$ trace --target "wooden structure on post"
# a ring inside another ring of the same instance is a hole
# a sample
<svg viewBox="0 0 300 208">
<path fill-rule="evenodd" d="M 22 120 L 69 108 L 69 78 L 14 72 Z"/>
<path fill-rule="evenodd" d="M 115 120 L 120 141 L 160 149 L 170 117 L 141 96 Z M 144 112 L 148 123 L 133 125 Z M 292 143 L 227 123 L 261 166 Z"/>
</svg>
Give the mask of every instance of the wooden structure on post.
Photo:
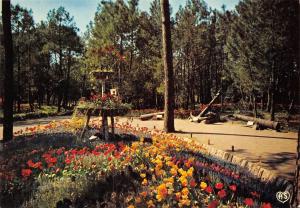
<svg viewBox="0 0 300 208">
<path fill-rule="evenodd" d="M 113 72 L 113 70 L 111 69 L 98 69 L 100 70 L 96 70 L 91 72 L 93 76 L 94 76 L 96 80 L 101 80 L 101 85 L 102 87 L 101 86 L 102 97 L 105 93 L 105 82 Z"/>
<path fill-rule="evenodd" d="M 99 110 L 102 118 L 102 130 L 101 128 L 102 134 L 103 134 L 106 141 L 108 141 L 109 137 L 108 117 L 110 116 L 111 118 L 111 126 L 112 130 L 111 132 L 114 136 L 114 113 L 112 113 L 113 109 L 104 109 L 100 107 L 99 108 L 95 107 L 96 108 L 89 108 L 87 109 L 86 118 L 86 122 L 80 137 L 82 139 L 87 128 L 89 123 L 92 112 L 92 110 Z M 98 70 L 92 71 L 92 75 L 94 76 L 96 80 L 101 80 L 102 87 L 101 88 L 101 95 L 104 96 L 105 92 L 105 82 L 113 72 L 113 70 L 111 69 L 100 69 Z"/>
<path fill-rule="evenodd" d="M 86 121 L 80 136 L 80 140 L 81 139 L 83 138 L 86 131 L 89 127 L 89 122 L 90 122 L 93 111 L 100 111 L 100 114 L 102 118 L 102 125 L 101 132 L 104 137 L 104 138 L 107 142 L 109 138 L 109 132 L 108 119 L 110 116 L 111 122 L 111 133 L 113 137 L 115 133 L 114 124 L 115 124 L 114 119 L 114 118 L 117 114 L 117 110 L 113 109 L 103 109 L 99 107 L 100 108 L 85 108 L 77 107 L 77 110 L 84 111 L 82 110 L 86 110 L 86 115 L 85 113 Z"/>
</svg>

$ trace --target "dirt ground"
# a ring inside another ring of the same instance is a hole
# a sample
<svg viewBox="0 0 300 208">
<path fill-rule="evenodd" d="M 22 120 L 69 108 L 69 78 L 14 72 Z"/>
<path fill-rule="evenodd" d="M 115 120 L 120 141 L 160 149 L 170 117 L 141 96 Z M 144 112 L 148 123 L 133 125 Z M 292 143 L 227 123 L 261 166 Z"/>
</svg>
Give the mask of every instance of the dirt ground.
<svg viewBox="0 0 300 208">
<path fill-rule="evenodd" d="M 262 166 L 273 171 L 279 175 L 292 179 L 295 171 L 296 148 L 297 144 L 297 133 L 291 132 L 277 132 L 273 130 L 256 130 L 239 123 L 234 123 L 230 122 L 210 124 L 198 123 L 192 123 L 187 120 L 175 119 L 175 124 L 176 134 L 183 137 L 191 137 L 201 143 L 207 144 L 210 140 L 210 145 L 215 148 L 230 152 L 245 158 L 250 161 L 259 163 Z M 48 118 L 16 122 L 13 130 L 16 131 L 29 126 L 46 124 L 54 120 L 68 119 L 70 117 L 54 117 Z M 119 118 L 119 122 L 129 122 L 135 126 L 162 129 L 163 127 L 163 120 L 158 120 L 141 121 L 135 117 L 133 120 L 126 118 Z M 2 137 L 2 126 L 0 126 L 0 140 Z M 231 151 L 233 145 L 235 150 L 235 152 Z"/>
</svg>

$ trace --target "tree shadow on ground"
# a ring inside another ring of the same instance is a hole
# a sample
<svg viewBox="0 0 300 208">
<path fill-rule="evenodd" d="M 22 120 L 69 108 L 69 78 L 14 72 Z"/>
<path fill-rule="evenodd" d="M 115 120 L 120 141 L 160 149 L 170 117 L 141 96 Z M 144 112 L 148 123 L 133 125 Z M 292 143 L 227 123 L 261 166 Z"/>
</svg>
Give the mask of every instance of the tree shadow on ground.
<svg viewBox="0 0 300 208">
<path fill-rule="evenodd" d="M 56 116 L 52 117 L 48 117 L 32 119 L 29 120 L 19 121 L 14 122 L 14 126 L 17 127 L 32 125 L 40 125 L 47 124 L 55 120 L 59 120 L 68 119 L 71 117 L 69 116 Z"/>
<path fill-rule="evenodd" d="M 264 159 L 263 163 L 264 163 L 271 167 L 272 169 L 277 170 L 280 165 L 287 163 L 295 163 L 296 157 L 296 153 L 285 152 L 281 152 L 281 153 L 268 154 L 266 158 Z M 293 174 L 294 170 L 291 170 L 293 176 Z M 289 173 L 288 175 L 290 175 Z"/>
<path fill-rule="evenodd" d="M 244 153 L 249 152 L 245 149 L 234 149 L 234 151 L 231 150 L 233 149 L 226 149 L 225 151 L 229 153 Z"/>
<path fill-rule="evenodd" d="M 297 140 L 297 138 L 284 137 L 276 136 L 265 136 L 257 135 L 245 134 L 241 134 L 225 133 L 208 132 L 198 132 L 192 131 L 194 132 L 190 131 L 177 131 L 174 133 L 183 134 L 197 134 L 212 135 L 216 135 L 233 136 L 238 136 L 242 138 L 243 137 L 252 137 L 263 138 L 278 139 L 295 140 Z"/>
</svg>

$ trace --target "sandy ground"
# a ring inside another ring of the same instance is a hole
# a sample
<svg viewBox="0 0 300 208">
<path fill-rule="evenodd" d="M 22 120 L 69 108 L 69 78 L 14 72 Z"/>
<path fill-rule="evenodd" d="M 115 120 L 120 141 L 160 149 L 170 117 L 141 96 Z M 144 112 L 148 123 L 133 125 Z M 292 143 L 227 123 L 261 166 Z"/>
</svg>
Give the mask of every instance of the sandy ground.
<svg viewBox="0 0 300 208">
<path fill-rule="evenodd" d="M 259 163 L 262 166 L 273 171 L 279 175 L 292 179 L 295 169 L 296 148 L 297 142 L 297 133 L 289 132 L 277 132 L 273 130 L 260 130 L 258 131 L 252 128 L 244 126 L 243 125 L 229 122 L 225 123 L 206 124 L 202 123 L 192 123 L 187 120 L 176 119 L 175 122 L 176 134 L 185 137 L 191 137 L 201 143 L 208 144 L 208 140 L 210 140 L 210 145 L 215 148 L 230 152 L 233 145 L 235 150 L 233 153 L 245 158 L 250 161 Z M 50 121 L 67 119 L 70 117 L 50 117 L 52 118 L 47 118 L 32 120 L 15 122 L 14 127 L 14 132 L 27 127 L 40 124 L 40 125 L 49 123 Z M 119 118 L 119 122 L 129 121 L 135 126 L 162 129 L 163 127 L 163 121 L 156 121 L 152 120 L 148 121 L 141 121 L 137 119 L 130 120 L 126 118 Z M 0 138 L 2 138 L 2 126 L 0 126 Z"/>
</svg>

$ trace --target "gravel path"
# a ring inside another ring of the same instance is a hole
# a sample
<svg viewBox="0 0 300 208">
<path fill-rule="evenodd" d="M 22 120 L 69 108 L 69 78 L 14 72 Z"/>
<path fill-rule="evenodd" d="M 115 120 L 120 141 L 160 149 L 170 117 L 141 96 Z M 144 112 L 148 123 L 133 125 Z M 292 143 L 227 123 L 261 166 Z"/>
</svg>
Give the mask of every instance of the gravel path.
<svg viewBox="0 0 300 208">
<path fill-rule="evenodd" d="M 210 145 L 215 148 L 230 152 L 233 145 L 235 150 L 233 153 L 245 158 L 250 161 L 259 163 L 261 166 L 274 171 L 279 175 L 281 175 L 291 179 L 294 173 L 295 165 L 297 138 L 297 133 L 291 132 L 277 132 L 273 130 L 264 130 L 258 131 L 252 128 L 246 127 L 241 124 L 231 123 L 232 122 L 211 124 L 197 123 L 192 123 L 187 120 L 175 119 L 176 134 L 185 137 L 191 137 L 201 143 L 208 144 L 208 140 L 210 141 Z M 62 116 L 58 117 L 55 117 L 15 122 L 14 127 L 14 132 L 34 125 L 42 124 L 46 124 L 54 120 L 58 121 L 59 120 L 69 119 L 71 116 Z M 141 121 L 137 119 L 130 120 L 126 118 L 119 118 L 119 122 L 123 122 L 127 121 L 132 123 L 132 125 L 136 126 L 161 129 L 163 128 L 163 121 Z M 2 126 L 0 126 L 0 138 L 2 138 Z"/>
</svg>

